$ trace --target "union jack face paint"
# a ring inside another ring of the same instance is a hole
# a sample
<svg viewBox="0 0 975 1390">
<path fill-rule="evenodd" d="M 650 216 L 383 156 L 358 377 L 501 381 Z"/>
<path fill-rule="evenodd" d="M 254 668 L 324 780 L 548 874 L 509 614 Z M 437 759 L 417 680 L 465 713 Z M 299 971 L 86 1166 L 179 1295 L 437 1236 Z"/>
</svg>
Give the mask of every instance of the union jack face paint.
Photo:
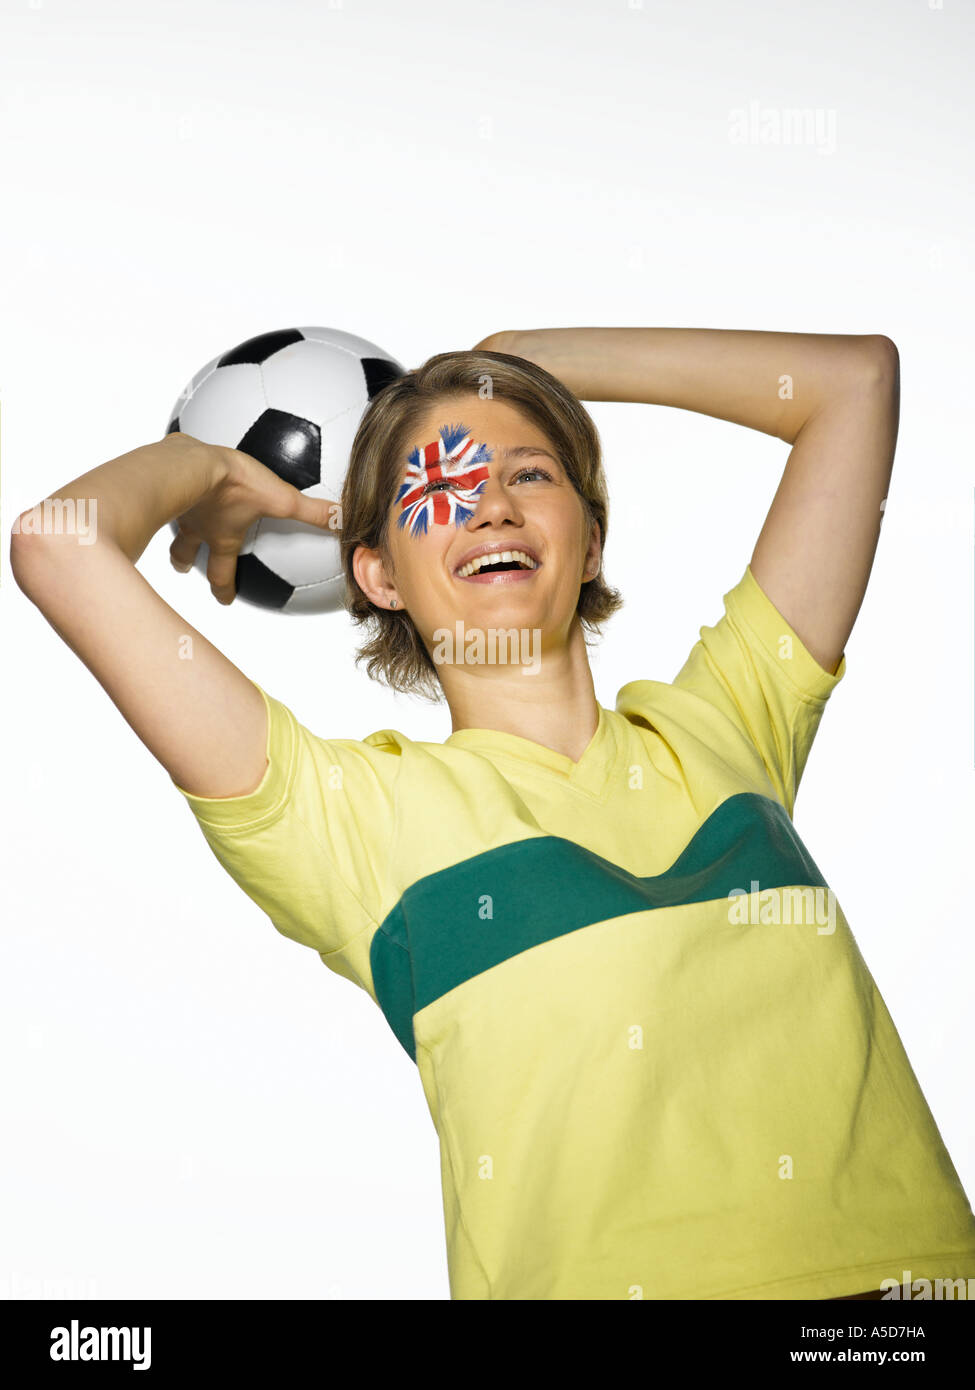
<svg viewBox="0 0 975 1390">
<path fill-rule="evenodd" d="M 474 443 L 467 427 L 457 424 L 440 427 L 440 438 L 421 448 L 414 448 L 408 458 L 408 471 L 395 500 L 402 506 L 397 522 L 400 528 L 409 526 L 411 536 L 427 534 L 428 523 L 461 525 L 473 515 L 477 501 L 489 476 L 488 462 L 494 454 L 484 443 Z M 446 487 L 426 491 L 436 483 L 444 483 Z"/>
</svg>

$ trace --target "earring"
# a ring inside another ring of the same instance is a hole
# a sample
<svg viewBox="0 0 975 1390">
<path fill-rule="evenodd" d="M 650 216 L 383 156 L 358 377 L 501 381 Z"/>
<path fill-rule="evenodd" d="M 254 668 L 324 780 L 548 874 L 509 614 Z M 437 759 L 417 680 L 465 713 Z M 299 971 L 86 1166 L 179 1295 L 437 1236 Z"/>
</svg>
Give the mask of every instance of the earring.
<svg viewBox="0 0 975 1390">
<path fill-rule="evenodd" d="M 391 608 L 395 609 L 397 605 L 397 601 L 395 599 L 391 600 Z"/>
</svg>

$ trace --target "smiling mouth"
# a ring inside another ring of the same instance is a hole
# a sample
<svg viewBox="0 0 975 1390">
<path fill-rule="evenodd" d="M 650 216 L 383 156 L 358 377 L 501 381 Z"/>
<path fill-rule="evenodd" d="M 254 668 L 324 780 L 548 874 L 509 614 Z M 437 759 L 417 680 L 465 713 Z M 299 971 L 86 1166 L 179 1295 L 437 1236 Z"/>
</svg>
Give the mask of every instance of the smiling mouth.
<svg viewBox="0 0 975 1390">
<path fill-rule="evenodd" d="M 530 573 L 540 567 L 541 562 L 528 552 L 512 545 L 509 549 L 500 549 L 476 556 L 455 570 L 455 578 L 476 578 L 482 575 L 486 576 L 521 572 Z"/>
<path fill-rule="evenodd" d="M 502 584 L 527 580 L 533 576 L 541 566 L 541 562 L 535 561 L 530 563 L 518 558 L 503 560 L 498 558 L 480 564 L 469 573 L 464 572 L 470 569 L 469 565 L 462 566 L 455 574 L 456 578 L 465 582 L 496 583 Z"/>
</svg>

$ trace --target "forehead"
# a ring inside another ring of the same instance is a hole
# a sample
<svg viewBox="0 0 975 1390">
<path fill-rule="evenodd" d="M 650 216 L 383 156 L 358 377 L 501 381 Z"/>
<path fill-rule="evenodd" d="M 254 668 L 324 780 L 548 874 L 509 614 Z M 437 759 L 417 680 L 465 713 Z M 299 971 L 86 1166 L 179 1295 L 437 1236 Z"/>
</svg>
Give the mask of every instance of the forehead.
<svg viewBox="0 0 975 1390">
<path fill-rule="evenodd" d="M 434 404 L 415 430 L 410 445 L 424 445 L 436 439 L 442 427 L 461 425 L 472 435 L 474 440 L 494 448 L 505 446 L 535 445 L 555 451 L 552 442 L 538 426 L 512 403 L 498 399 L 484 400 L 474 395 L 447 398 Z"/>
</svg>

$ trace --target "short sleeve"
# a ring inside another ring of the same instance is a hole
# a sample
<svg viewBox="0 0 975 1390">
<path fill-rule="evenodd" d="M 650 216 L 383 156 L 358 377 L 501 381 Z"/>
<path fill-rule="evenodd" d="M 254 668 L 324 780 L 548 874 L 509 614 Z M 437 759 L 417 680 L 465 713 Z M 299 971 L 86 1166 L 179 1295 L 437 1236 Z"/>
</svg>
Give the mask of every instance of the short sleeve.
<svg viewBox="0 0 975 1390">
<path fill-rule="evenodd" d="M 300 724 L 291 710 L 257 686 L 264 700 L 268 717 L 267 764 L 261 783 L 249 794 L 224 799 L 194 796 L 173 782 L 186 800 L 217 860 L 282 934 L 319 952 L 330 966 L 371 992 L 370 985 L 349 963 L 362 955 L 343 956 L 346 947 L 383 912 L 383 873 L 395 828 L 394 799 L 399 756 L 392 744 L 322 739 Z"/>
<path fill-rule="evenodd" d="M 672 685 L 697 694 L 734 725 L 758 751 L 781 800 L 792 817 L 798 787 L 828 698 L 847 672 L 845 652 L 834 674 L 819 664 L 755 579 L 749 564 L 740 582 L 724 596 L 724 614 L 715 625 L 699 628 L 699 638 Z"/>
</svg>

